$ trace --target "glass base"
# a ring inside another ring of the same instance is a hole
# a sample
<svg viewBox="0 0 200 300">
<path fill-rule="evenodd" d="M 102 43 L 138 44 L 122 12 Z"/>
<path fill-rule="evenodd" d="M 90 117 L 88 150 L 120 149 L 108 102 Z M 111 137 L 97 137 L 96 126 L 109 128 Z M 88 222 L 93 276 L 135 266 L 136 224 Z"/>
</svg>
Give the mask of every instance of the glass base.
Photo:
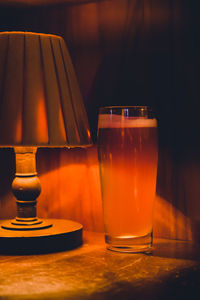
<svg viewBox="0 0 200 300">
<path fill-rule="evenodd" d="M 152 232 L 144 236 L 139 237 L 137 236 L 117 236 L 113 237 L 109 235 L 105 234 L 105 241 L 107 245 L 107 249 L 110 250 L 119 252 L 134 253 L 150 253 L 152 248 L 153 235 Z"/>
</svg>

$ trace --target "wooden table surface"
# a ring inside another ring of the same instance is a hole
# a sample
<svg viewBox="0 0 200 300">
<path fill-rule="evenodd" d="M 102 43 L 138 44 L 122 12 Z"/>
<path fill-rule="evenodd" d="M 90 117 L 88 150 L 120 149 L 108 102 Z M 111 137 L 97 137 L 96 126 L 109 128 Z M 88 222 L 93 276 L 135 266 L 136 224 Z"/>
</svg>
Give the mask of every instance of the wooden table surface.
<svg viewBox="0 0 200 300">
<path fill-rule="evenodd" d="M 17 256 L 0 256 L 0 299 L 68 299 L 73 300 L 78 299 L 82 300 L 91 299 L 97 300 L 104 299 L 112 300 L 113 299 L 151 299 L 200 299 L 200 245 L 195 245 L 187 242 L 159 239 L 155 239 L 152 254 L 128 254 L 118 253 L 106 250 L 104 242 L 103 234 L 84 232 L 84 244 L 79 248 L 65 252 L 41 255 Z"/>
</svg>

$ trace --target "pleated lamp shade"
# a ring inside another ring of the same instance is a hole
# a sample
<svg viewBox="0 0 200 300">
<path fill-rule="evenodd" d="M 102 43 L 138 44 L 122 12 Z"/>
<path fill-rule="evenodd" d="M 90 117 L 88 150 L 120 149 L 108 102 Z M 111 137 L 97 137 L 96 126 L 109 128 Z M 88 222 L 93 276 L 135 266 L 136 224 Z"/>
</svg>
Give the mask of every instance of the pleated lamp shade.
<svg viewBox="0 0 200 300">
<path fill-rule="evenodd" d="M 0 35 L 0 146 L 42 146 L 46 147 L 53 146 L 69 146 L 71 147 L 89 145 L 91 141 L 87 117 L 71 60 L 64 41 L 61 37 L 53 35 L 42 34 L 23 32 L 2 32 Z"/>
</svg>

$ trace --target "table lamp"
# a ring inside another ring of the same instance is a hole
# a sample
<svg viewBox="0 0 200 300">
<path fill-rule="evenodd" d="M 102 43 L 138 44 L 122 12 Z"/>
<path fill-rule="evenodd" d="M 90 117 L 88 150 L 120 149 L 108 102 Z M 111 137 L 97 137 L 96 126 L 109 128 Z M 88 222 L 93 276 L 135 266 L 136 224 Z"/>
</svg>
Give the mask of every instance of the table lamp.
<svg viewBox="0 0 200 300">
<path fill-rule="evenodd" d="M 0 147 L 14 147 L 16 163 L 16 173 L 12 185 L 12 190 L 16 198 L 17 208 L 17 217 L 12 220 L 5 220 L 0 222 L 0 252 L 11 253 L 34 253 L 58 251 L 72 248 L 82 244 L 82 225 L 74 221 L 51 219 L 38 219 L 36 212 L 36 202 L 41 190 L 39 178 L 37 178 L 35 156 L 38 147 L 82 147 L 91 145 L 91 140 L 87 117 L 70 57 L 64 41 L 61 37 L 53 35 L 24 32 L 0 32 Z"/>
</svg>

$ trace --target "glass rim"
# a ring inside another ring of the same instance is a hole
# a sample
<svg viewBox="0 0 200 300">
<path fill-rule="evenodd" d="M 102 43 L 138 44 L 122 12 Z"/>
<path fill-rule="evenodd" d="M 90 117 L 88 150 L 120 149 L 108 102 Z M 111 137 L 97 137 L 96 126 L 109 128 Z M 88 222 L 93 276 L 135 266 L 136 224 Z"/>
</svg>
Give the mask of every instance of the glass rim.
<svg viewBox="0 0 200 300">
<path fill-rule="evenodd" d="M 145 118 L 151 119 L 156 118 L 155 113 L 152 108 L 152 107 L 145 105 L 147 106 L 138 106 L 134 105 L 134 106 L 129 105 L 127 106 L 110 106 L 100 107 L 98 112 L 99 116 L 104 115 L 122 115 L 126 117 L 130 117 Z"/>
<path fill-rule="evenodd" d="M 124 105 L 120 106 L 105 106 L 99 107 L 99 110 L 108 109 L 143 109 L 152 110 L 152 107 L 147 105 L 137 105 L 139 106 L 135 105 Z"/>
</svg>

